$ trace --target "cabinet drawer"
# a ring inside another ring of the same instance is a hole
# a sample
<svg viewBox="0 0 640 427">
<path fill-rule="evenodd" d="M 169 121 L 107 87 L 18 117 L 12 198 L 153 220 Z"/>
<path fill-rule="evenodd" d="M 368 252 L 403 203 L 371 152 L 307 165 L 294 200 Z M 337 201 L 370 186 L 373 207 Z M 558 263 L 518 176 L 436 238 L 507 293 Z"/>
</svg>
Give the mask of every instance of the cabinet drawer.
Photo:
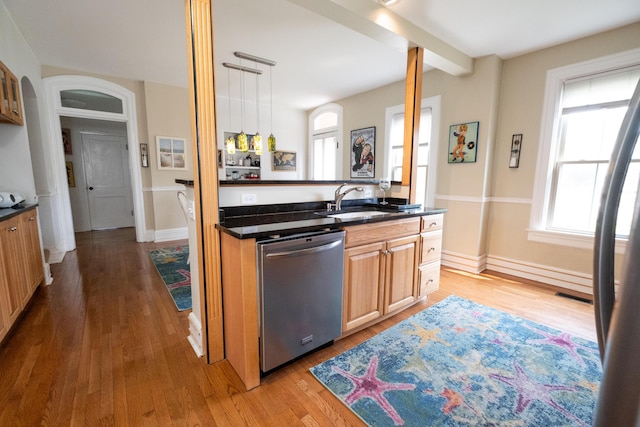
<svg viewBox="0 0 640 427">
<path fill-rule="evenodd" d="M 434 232 L 422 233 L 421 238 L 421 253 L 420 264 L 424 264 L 440 260 L 441 256 L 442 236 L 442 231 L 432 231 Z"/>
<path fill-rule="evenodd" d="M 345 238 L 345 247 L 357 246 L 366 243 L 371 243 L 389 240 L 400 237 L 418 234 L 420 229 L 420 217 L 415 217 L 398 220 L 386 221 L 373 223 L 343 227 L 346 233 Z"/>
<path fill-rule="evenodd" d="M 422 297 L 439 289 L 440 267 L 440 262 L 435 262 L 419 267 L 419 297 Z"/>
<path fill-rule="evenodd" d="M 433 230 L 442 229 L 443 226 L 444 214 L 436 214 L 432 215 L 429 215 L 421 217 L 422 221 L 421 222 L 421 232 Z"/>
</svg>

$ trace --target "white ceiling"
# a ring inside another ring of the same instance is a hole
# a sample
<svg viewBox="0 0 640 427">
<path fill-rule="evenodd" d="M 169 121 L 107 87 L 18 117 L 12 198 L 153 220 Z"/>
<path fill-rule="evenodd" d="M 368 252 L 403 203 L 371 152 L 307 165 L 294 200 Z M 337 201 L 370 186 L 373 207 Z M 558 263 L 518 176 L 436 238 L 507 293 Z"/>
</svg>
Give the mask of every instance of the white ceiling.
<svg viewBox="0 0 640 427">
<path fill-rule="evenodd" d="M 391 47 L 299 6 L 292 0 L 213 0 L 216 85 L 221 93 L 228 93 L 227 69 L 220 66 L 222 62 L 239 62 L 232 52 L 239 51 L 275 60 L 277 64 L 272 70 L 274 103 L 306 109 L 403 79 L 406 66 L 405 51 Z M 187 87 L 184 3 L 179 0 L 116 0 L 106 1 L 66 0 L 46 1 L 0 0 L 4 4 L 38 59 L 43 64 L 88 72 Z M 483 0 L 401 0 L 387 9 L 471 57 L 495 54 L 504 59 L 640 21 L 640 0 Z M 338 4 L 362 3 L 362 0 L 313 0 Z M 237 93 L 232 85 L 231 93 Z"/>
</svg>

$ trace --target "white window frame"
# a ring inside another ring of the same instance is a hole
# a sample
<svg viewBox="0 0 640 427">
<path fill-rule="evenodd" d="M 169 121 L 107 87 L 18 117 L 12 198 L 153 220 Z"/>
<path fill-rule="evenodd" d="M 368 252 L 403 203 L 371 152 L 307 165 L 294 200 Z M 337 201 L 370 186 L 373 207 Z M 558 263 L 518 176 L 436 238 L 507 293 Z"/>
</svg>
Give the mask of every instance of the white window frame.
<svg viewBox="0 0 640 427">
<path fill-rule="evenodd" d="M 427 182 L 425 200 L 425 206 L 435 206 L 435 198 L 438 158 L 438 154 L 441 107 L 441 95 L 421 99 L 421 109 L 426 108 L 431 108 L 431 132 L 429 152 L 429 163 L 427 169 Z M 405 108 L 405 104 L 401 104 L 385 108 L 385 146 L 384 169 L 384 176 L 391 176 L 390 164 L 391 154 L 391 146 L 390 142 L 391 124 L 393 116 L 400 113 L 404 113 Z"/>
<path fill-rule="evenodd" d="M 560 104 L 564 82 L 568 80 L 580 77 L 609 71 L 624 67 L 640 64 L 640 49 L 634 49 L 625 52 L 550 70 L 547 73 L 540 137 L 530 219 L 530 226 L 528 230 L 528 239 L 532 241 L 593 250 L 594 236 L 582 234 L 550 230 L 546 228 L 548 218 L 552 179 L 557 148 L 557 140 L 560 112 Z M 626 246 L 627 239 L 616 238 L 616 253 L 624 253 Z"/>
<path fill-rule="evenodd" d="M 308 129 L 308 145 L 309 161 L 308 166 L 310 180 L 314 175 L 313 164 L 314 166 L 314 153 L 313 146 L 314 136 L 326 136 L 335 133 L 337 144 L 338 144 L 336 158 L 336 174 L 339 175 L 335 178 L 339 180 L 342 175 L 343 155 L 344 147 L 341 140 L 343 133 L 343 108 L 341 105 L 334 103 L 330 103 L 319 107 L 314 110 L 309 114 Z M 328 112 L 332 112 L 337 114 L 337 126 L 334 128 L 324 128 L 321 130 L 314 130 L 314 120 L 320 115 Z"/>
</svg>

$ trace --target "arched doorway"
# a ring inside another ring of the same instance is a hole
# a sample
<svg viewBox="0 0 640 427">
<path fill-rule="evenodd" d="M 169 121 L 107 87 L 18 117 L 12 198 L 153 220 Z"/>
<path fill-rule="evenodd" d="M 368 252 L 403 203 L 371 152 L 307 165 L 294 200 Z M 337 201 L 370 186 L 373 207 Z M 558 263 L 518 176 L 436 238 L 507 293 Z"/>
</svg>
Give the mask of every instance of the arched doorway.
<svg viewBox="0 0 640 427">
<path fill-rule="evenodd" d="M 52 171 L 54 186 L 51 203 L 54 214 L 53 222 L 54 234 L 59 237 L 55 248 L 63 252 L 75 249 L 75 239 L 63 145 L 60 117 L 70 117 L 111 121 L 125 123 L 129 149 L 129 168 L 131 180 L 136 238 L 138 242 L 146 241 L 146 226 L 140 165 L 138 160 L 140 156 L 138 139 L 135 94 L 122 86 L 97 78 L 82 76 L 56 76 L 43 79 L 45 89 L 48 114 L 48 126 Z M 87 109 L 85 105 L 63 102 L 63 96 L 71 91 L 103 94 L 105 97 L 119 102 L 120 108 Z"/>
</svg>

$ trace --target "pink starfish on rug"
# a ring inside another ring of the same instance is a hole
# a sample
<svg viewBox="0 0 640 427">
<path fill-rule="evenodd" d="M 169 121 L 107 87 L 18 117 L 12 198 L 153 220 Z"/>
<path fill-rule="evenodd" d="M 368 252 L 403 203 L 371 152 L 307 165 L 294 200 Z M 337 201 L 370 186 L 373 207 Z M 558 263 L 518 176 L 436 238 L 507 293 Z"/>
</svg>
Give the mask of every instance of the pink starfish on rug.
<svg viewBox="0 0 640 427">
<path fill-rule="evenodd" d="M 345 403 L 351 405 L 363 398 L 369 398 L 375 401 L 393 421 L 395 425 L 404 425 L 404 421 L 384 396 L 383 393 L 387 391 L 404 390 L 415 390 L 415 384 L 394 383 L 390 383 L 379 380 L 376 375 L 377 371 L 378 359 L 375 355 L 371 360 L 366 373 L 362 376 L 357 376 L 336 367 L 332 368 L 337 372 L 349 379 L 355 386 L 354 390 L 345 398 Z"/>
</svg>

